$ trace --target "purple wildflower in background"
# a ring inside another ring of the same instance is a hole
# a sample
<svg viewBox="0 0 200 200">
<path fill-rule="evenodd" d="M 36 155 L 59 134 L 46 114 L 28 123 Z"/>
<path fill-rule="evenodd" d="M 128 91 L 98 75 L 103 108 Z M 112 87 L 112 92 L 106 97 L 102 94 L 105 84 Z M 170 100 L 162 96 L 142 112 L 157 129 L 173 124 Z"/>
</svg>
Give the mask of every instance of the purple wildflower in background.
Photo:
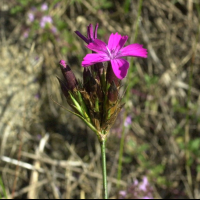
<svg viewBox="0 0 200 200">
<path fill-rule="evenodd" d="M 28 38 L 30 30 L 28 29 L 24 31 L 23 36 L 25 39 Z"/>
<path fill-rule="evenodd" d="M 47 3 L 43 3 L 41 6 L 41 10 L 44 11 L 48 10 L 48 6 Z"/>
<path fill-rule="evenodd" d="M 128 127 L 132 122 L 131 116 L 127 116 L 125 120 L 124 125 L 126 127 Z"/>
<path fill-rule="evenodd" d="M 41 28 L 45 28 L 46 24 L 52 24 L 53 21 L 51 16 L 43 16 L 40 22 L 40 24 Z"/>
<path fill-rule="evenodd" d="M 144 176 L 143 181 L 139 187 L 141 189 L 139 190 L 146 191 L 147 187 L 149 184 L 147 177 L 145 177 Z"/>
<path fill-rule="evenodd" d="M 54 26 L 52 26 L 51 29 L 52 33 L 55 34 L 58 32 L 57 28 Z"/>
<path fill-rule="evenodd" d="M 123 57 L 128 56 L 137 57 L 141 57 L 146 58 L 147 56 L 147 50 L 142 47 L 142 45 L 138 44 L 132 44 L 125 47 L 123 47 L 128 38 L 128 36 L 121 36 L 120 34 L 116 33 L 114 34 L 112 33 L 109 38 L 108 45 L 102 41 L 94 38 L 94 41 L 88 44 L 87 48 L 97 53 L 88 54 L 83 58 L 82 65 L 83 67 L 87 67 L 96 63 L 110 61 L 112 65 L 113 72 L 114 72 L 117 78 L 121 79 L 125 78 L 126 75 L 129 67 L 129 62 L 124 59 L 120 58 Z"/>
<path fill-rule="evenodd" d="M 119 199 L 125 199 L 127 194 L 127 192 L 125 191 L 120 191 L 119 194 L 120 198 L 119 196 Z"/>
<path fill-rule="evenodd" d="M 36 94 L 35 95 L 35 99 L 39 100 L 40 98 L 40 94 L 38 93 Z"/>
<path fill-rule="evenodd" d="M 29 13 L 28 14 L 28 19 L 31 21 L 29 22 L 33 22 L 35 18 L 34 14 L 31 12 Z"/>
<path fill-rule="evenodd" d="M 138 182 L 138 180 L 136 179 L 133 184 L 128 187 L 127 190 L 123 191 L 125 190 L 119 192 L 119 199 L 153 199 L 153 189 L 148 181 L 147 177 L 144 177 L 142 181 L 143 182 Z"/>
</svg>

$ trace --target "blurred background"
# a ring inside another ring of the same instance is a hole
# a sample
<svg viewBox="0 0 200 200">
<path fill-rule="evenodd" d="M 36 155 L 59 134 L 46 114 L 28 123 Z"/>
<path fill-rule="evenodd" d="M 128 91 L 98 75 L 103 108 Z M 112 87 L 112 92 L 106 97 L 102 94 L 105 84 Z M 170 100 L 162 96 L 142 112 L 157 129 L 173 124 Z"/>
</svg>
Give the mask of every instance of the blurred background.
<svg viewBox="0 0 200 200">
<path fill-rule="evenodd" d="M 122 95 L 125 91 L 123 101 L 125 105 L 111 131 L 107 144 L 108 189 L 110 198 L 127 199 L 142 198 L 200 198 L 200 75 L 200 49 L 199 38 L 200 0 L 192 0 L 76 0 L 1 0 L 0 5 L 0 172 L 0 198 L 20 198 L 25 199 L 42 198 L 46 199 L 53 198 L 94 199 L 102 197 L 101 158 L 101 151 L 95 134 L 90 130 L 75 116 L 67 112 L 65 108 L 69 108 L 61 92 L 56 76 L 61 77 L 60 70 L 58 64 L 61 59 L 66 60 L 78 79 L 82 80 L 81 60 L 90 51 L 85 48 L 85 43 L 73 32 L 79 30 L 83 35 L 87 35 L 87 27 L 90 23 L 94 25 L 99 24 L 98 38 L 106 42 L 110 34 L 115 32 L 130 36 L 126 44 L 139 43 L 148 49 L 148 59 L 128 58 L 130 65 L 128 76 L 123 80 Z M 119 167 L 119 157 L 123 152 L 122 167 Z"/>
</svg>

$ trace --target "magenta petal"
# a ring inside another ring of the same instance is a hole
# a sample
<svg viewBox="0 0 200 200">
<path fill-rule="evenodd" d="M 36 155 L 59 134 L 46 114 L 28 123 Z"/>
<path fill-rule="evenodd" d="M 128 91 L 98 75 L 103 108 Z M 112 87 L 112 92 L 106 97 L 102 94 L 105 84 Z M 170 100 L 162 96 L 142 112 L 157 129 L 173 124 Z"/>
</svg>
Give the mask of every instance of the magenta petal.
<svg viewBox="0 0 200 200">
<path fill-rule="evenodd" d="M 90 24 L 87 29 L 87 35 L 89 36 L 87 36 L 91 43 L 92 41 L 93 43 L 94 37 L 94 35 L 93 31 L 94 33 L 93 28 L 93 26 L 94 25 Z"/>
<path fill-rule="evenodd" d="M 90 41 L 91 40 L 82 35 L 79 31 L 75 31 L 76 34 L 88 44 L 89 44 Z"/>
<path fill-rule="evenodd" d="M 94 54 L 88 54 L 84 57 L 82 62 L 82 66 L 85 67 L 92 65 L 96 63 L 103 62 L 105 62 L 111 59 L 105 54 L 98 54 L 92 53 Z"/>
<path fill-rule="evenodd" d="M 65 68 L 66 68 L 67 65 L 65 61 L 63 60 L 61 60 L 59 64 Z"/>
<path fill-rule="evenodd" d="M 89 49 L 98 53 L 103 53 L 101 52 L 106 53 L 108 52 L 106 46 L 107 46 L 106 43 L 105 43 L 102 41 L 98 39 L 95 39 L 91 44 L 90 42 L 88 46 L 87 44 L 87 48 L 89 48 Z"/>
<path fill-rule="evenodd" d="M 129 65 L 128 61 L 127 61 L 124 59 L 113 59 L 112 61 L 111 59 L 112 68 L 114 72 L 117 77 L 117 78 L 121 79 L 125 78 L 126 74 L 127 76 L 127 70 L 128 72 Z"/>
<path fill-rule="evenodd" d="M 144 50 L 143 45 L 137 44 L 133 44 L 129 45 L 125 47 L 122 49 L 121 50 L 117 57 L 119 58 L 120 57 L 126 56 L 141 57 L 147 58 L 147 49 L 145 49 Z"/>
<path fill-rule="evenodd" d="M 98 26 L 98 22 L 95 27 L 94 35 L 94 39 L 97 39 L 97 34 Z"/>
<path fill-rule="evenodd" d="M 117 33 L 113 34 L 113 32 L 110 36 L 108 43 L 108 47 L 111 52 L 115 51 L 115 55 L 117 54 L 119 50 L 123 47 L 128 38 L 128 36 L 121 36 L 121 35 Z"/>
</svg>

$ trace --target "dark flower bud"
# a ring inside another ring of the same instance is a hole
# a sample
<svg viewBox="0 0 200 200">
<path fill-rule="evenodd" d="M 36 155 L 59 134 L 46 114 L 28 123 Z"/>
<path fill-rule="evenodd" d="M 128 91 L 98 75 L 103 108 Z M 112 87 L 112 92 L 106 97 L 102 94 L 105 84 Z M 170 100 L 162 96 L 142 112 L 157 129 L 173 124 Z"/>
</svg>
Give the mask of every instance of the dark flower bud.
<svg viewBox="0 0 200 200">
<path fill-rule="evenodd" d="M 114 80 L 108 90 L 108 100 L 112 102 L 116 102 L 118 98 L 118 90 L 114 82 Z"/>
<path fill-rule="evenodd" d="M 119 85 L 119 80 L 114 73 L 111 65 L 111 62 L 108 62 L 107 72 L 106 75 L 106 79 L 108 83 L 112 84 L 112 82 L 114 82 L 116 87 L 120 86 Z"/>
<path fill-rule="evenodd" d="M 84 68 L 83 75 L 83 82 L 84 88 L 85 88 L 88 93 L 89 91 L 89 84 L 90 80 L 92 77 L 91 73 L 89 68 L 85 67 L 87 68 Z"/>
<path fill-rule="evenodd" d="M 95 92 L 96 94 L 97 90 L 97 86 L 98 87 L 97 83 L 93 77 L 91 77 L 89 85 L 90 89 L 89 87 L 90 92 Z"/>
<path fill-rule="evenodd" d="M 67 98 L 69 96 L 69 92 L 67 91 L 69 91 L 66 84 L 59 78 L 57 77 L 58 80 L 62 91 L 65 97 Z"/>
<path fill-rule="evenodd" d="M 94 78 L 98 80 L 99 82 L 100 80 L 101 75 L 102 77 L 104 67 L 103 64 L 104 63 L 97 63 L 92 66 L 92 67 L 94 75 Z"/>
<path fill-rule="evenodd" d="M 73 91 L 78 85 L 78 83 L 76 79 L 74 74 L 71 69 L 66 63 L 64 60 L 61 60 L 60 63 L 61 70 L 65 79 L 67 83 L 67 86 L 70 91 Z"/>
</svg>

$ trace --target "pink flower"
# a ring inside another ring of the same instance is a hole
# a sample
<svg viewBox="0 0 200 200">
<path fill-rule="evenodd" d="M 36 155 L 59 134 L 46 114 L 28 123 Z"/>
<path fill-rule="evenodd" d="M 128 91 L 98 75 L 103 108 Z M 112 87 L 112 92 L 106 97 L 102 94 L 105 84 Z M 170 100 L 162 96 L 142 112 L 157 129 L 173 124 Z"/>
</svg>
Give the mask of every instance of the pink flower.
<svg viewBox="0 0 200 200">
<path fill-rule="evenodd" d="M 41 10 L 44 11 L 48 10 L 48 7 L 47 3 L 43 3 L 41 7 Z"/>
<path fill-rule="evenodd" d="M 132 122 L 131 116 L 127 116 L 125 120 L 124 125 L 126 127 L 128 127 Z"/>
<path fill-rule="evenodd" d="M 52 20 L 51 16 L 43 16 L 40 22 L 40 26 L 41 28 L 45 28 L 46 24 L 52 24 L 53 20 Z"/>
<path fill-rule="evenodd" d="M 142 184 L 139 186 L 140 190 L 145 191 L 147 190 L 147 186 L 149 185 L 148 179 L 149 178 L 145 177 L 144 176 Z"/>
<path fill-rule="evenodd" d="M 28 14 L 28 19 L 31 21 L 29 22 L 33 22 L 35 18 L 34 14 L 31 12 L 29 13 Z"/>
<path fill-rule="evenodd" d="M 126 75 L 129 67 L 129 62 L 122 58 L 121 57 L 129 56 L 134 57 L 141 57 L 146 58 L 147 56 L 147 50 L 142 47 L 142 45 L 138 44 L 132 44 L 125 47 L 123 47 L 128 38 L 128 36 L 121 36 L 120 34 L 116 33 L 114 34 L 112 33 L 109 38 L 108 45 L 107 44 L 100 40 L 95 38 L 94 41 L 88 44 L 87 48 L 97 53 L 88 54 L 83 58 L 82 65 L 83 67 L 87 67 L 96 63 L 110 61 L 112 65 L 112 68 L 117 78 L 121 79 L 125 78 Z"/>
</svg>

